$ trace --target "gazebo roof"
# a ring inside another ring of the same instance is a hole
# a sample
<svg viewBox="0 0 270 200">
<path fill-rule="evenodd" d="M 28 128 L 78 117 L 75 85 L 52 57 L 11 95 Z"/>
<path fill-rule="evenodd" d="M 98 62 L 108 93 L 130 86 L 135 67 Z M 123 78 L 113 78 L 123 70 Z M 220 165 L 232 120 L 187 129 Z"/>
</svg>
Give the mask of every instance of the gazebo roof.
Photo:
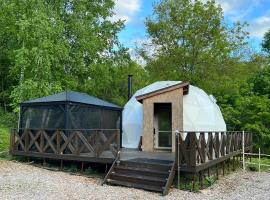
<svg viewBox="0 0 270 200">
<path fill-rule="evenodd" d="M 118 109 L 122 109 L 122 108 L 112 103 L 105 101 L 93 96 L 91 96 L 85 93 L 76 92 L 72 91 L 67 91 L 63 92 L 48 96 L 30 100 L 28 101 L 23 102 L 21 105 L 35 104 L 41 104 L 53 102 L 72 102 L 86 104 L 99 106 L 113 108 Z"/>
</svg>

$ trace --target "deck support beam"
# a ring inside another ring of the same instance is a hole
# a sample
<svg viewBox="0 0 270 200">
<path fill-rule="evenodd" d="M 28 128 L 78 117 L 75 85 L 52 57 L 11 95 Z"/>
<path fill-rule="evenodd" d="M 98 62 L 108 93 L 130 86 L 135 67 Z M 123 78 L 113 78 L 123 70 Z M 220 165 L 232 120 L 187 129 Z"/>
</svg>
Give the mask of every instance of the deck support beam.
<svg viewBox="0 0 270 200">
<path fill-rule="evenodd" d="M 81 162 L 81 173 L 85 172 L 84 171 L 84 162 Z"/>
</svg>

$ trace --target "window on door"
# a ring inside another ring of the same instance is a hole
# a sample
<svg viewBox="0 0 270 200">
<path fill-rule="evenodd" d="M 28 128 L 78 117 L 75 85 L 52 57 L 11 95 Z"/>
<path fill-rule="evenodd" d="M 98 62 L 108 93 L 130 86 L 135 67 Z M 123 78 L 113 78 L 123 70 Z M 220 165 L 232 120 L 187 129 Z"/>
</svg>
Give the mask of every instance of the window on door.
<svg viewBox="0 0 270 200">
<path fill-rule="evenodd" d="M 170 149 L 172 146 L 172 120 L 171 103 L 155 103 L 154 106 L 154 124 L 155 144 L 155 148 L 168 149 Z"/>
</svg>

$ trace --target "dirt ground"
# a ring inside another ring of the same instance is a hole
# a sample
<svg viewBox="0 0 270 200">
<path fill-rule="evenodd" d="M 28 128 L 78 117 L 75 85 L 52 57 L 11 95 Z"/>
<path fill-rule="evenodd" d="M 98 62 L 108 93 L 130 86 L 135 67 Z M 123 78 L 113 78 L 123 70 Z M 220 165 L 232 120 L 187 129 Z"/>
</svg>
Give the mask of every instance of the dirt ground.
<svg viewBox="0 0 270 200">
<path fill-rule="evenodd" d="M 44 169 L 23 163 L 19 163 L 14 161 L 0 161 L 0 199 L 35 199 L 39 200 L 48 199 L 104 199 L 181 199 L 201 200 L 204 199 L 242 199 L 246 200 L 251 199 L 257 199 L 270 200 L 270 173 L 239 172 L 230 174 L 221 179 L 211 187 L 196 193 L 174 189 L 171 189 L 169 195 L 164 197 L 159 194 L 131 188 L 103 185 L 105 186 L 100 185 L 102 179 L 96 178 L 90 178 L 83 176 L 73 175 L 66 172 L 52 171 Z"/>
</svg>

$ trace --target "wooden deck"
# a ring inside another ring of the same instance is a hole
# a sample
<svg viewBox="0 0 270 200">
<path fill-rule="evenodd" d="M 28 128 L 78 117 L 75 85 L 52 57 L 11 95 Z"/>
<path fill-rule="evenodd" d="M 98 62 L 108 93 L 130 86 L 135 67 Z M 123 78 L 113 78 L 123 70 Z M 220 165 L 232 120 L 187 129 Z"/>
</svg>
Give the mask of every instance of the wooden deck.
<svg viewBox="0 0 270 200">
<path fill-rule="evenodd" d="M 166 196 L 172 183 L 176 172 L 184 172 L 192 174 L 192 178 L 193 190 L 195 186 L 195 176 L 198 176 L 201 183 L 203 174 L 211 168 L 215 167 L 218 176 L 218 167 L 222 163 L 224 175 L 224 162 L 230 158 L 241 154 L 244 145 L 245 151 L 250 151 L 252 147 L 252 134 L 240 132 L 183 132 L 175 135 L 175 153 L 162 151 L 149 152 L 145 152 L 134 149 L 130 149 L 120 148 L 120 130 L 102 130 L 98 129 L 92 130 L 54 130 L 32 129 L 23 129 L 17 130 L 13 129 L 10 138 L 10 153 L 14 155 L 60 160 L 62 165 L 63 160 L 82 162 L 89 162 L 110 164 L 111 167 L 104 179 L 103 183 L 139 188 L 159 192 Z"/>
</svg>

